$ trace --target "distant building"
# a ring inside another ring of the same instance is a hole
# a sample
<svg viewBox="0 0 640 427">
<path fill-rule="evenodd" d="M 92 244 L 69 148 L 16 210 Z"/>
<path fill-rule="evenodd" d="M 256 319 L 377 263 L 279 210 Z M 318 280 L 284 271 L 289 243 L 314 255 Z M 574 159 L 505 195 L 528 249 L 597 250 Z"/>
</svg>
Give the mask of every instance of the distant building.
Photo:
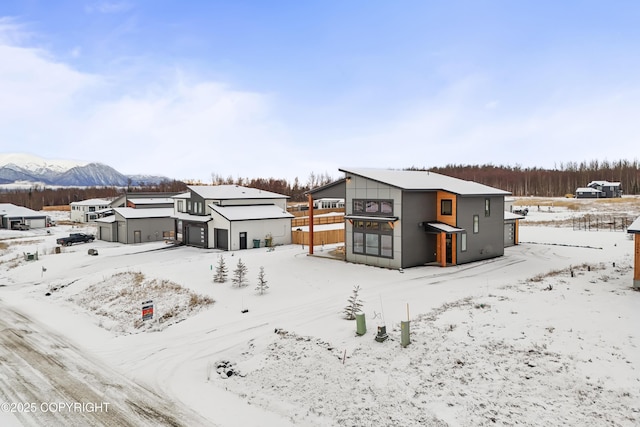
<svg viewBox="0 0 640 427">
<path fill-rule="evenodd" d="M 622 190 L 620 182 L 596 181 L 592 181 L 585 187 L 576 189 L 576 198 L 617 198 L 622 197 Z"/>
<path fill-rule="evenodd" d="M 71 221 L 85 223 L 92 222 L 101 217 L 111 210 L 110 201 L 101 199 L 87 199 L 89 200 L 78 201 L 70 203 L 70 217 Z"/>
<path fill-rule="evenodd" d="M 18 229 L 20 225 L 25 225 L 31 228 L 42 228 L 46 227 L 48 223 L 48 219 L 47 215 L 22 206 L 18 206 L 10 203 L 0 203 L 0 228 L 11 229 Z"/>
</svg>

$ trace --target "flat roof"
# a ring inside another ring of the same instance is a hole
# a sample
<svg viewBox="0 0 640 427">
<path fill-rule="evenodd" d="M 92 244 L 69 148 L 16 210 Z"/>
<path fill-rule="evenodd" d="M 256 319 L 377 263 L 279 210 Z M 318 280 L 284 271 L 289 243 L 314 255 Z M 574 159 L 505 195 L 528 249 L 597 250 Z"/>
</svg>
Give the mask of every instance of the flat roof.
<svg viewBox="0 0 640 427">
<path fill-rule="evenodd" d="M 211 209 L 230 221 L 266 219 L 295 218 L 294 216 L 282 208 L 272 204 L 270 205 L 250 205 L 228 206 L 221 206 L 213 204 L 208 205 Z"/>
</svg>

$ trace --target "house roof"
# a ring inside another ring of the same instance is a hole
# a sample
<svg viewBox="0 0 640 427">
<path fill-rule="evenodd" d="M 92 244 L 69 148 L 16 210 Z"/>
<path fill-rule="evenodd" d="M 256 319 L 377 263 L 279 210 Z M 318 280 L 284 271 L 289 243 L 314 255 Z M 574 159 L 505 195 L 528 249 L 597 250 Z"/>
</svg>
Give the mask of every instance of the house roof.
<svg viewBox="0 0 640 427">
<path fill-rule="evenodd" d="M 513 213 L 513 212 L 504 211 L 504 220 L 510 220 L 525 219 L 525 216 Z"/>
<path fill-rule="evenodd" d="M 425 224 L 425 229 L 428 231 L 440 232 L 451 233 L 461 233 L 465 231 L 464 229 L 452 226 L 444 223 L 438 222 L 430 222 Z"/>
<path fill-rule="evenodd" d="M 107 200 L 93 198 L 95 199 L 89 199 L 81 201 L 72 202 L 69 204 L 74 205 L 91 206 L 106 205 L 110 205 L 111 202 Z"/>
<path fill-rule="evenodd" d="M 294 216 L 276 205 L 255 205 L 233 206 L 222 206 L 211 204 L 209 206 L 211 210 L 216 212 L 228 220 L 231 221 L 256 220 L 261 219 L 270 219 L 293 218 Z"/>
<path fill-rule="evenodd" d="M 31 218 L 36 217 L 46 217 L 47 215 L 30 209 L 22 206 L 18 206 L 10 203 L 0 203 L 0 216 L 13 217 L 27 217 Z"/>
<path fill-rule="evenodd" d="M 137 205 L 152 204 L 173 204 L 173 199 L 171 198 L 141 198 L 143 199 L 135 198 L 130 198 L 128 201 L 132 203 Z"/>
<path fill-rule="evenodd" d="M 435 191 L 440 190 L 449 192 L 460 195 L 510 195 L 510 192 L 471 181 L 464 180 L 428 171 L 393 170 L 389 169 L 357 168 L 341 168 L 340 171 L 345 172 L 348 178 L 350 174 L 360 176 L 405 190 L 414 191 Z"/>
<path fill-rule="evenodd" d="M 192 214 L 178 212 L 178 213 L 173 214 L 172 217 L 181 220 L 192 222 L 198 222 L 205 223 L 211 221 L 212 219 L 210 215 L 190 215 Z"/>
<path fill-rule="evenodd" d="M 94 222 L 99 223 L 112 223 L 116 221 L 116 219 L 114 215 L 111 215 L 109 216 L 95 219 Z"/>
<path fill-rule="evenodd" d="M 593 181 L 588 184 L 589 187 L 593 186 L 591 185 L 606 186 L 619 186 L 622 184 L 619 182 L 611 182 L 604 180 L 602 181 Z"/>
<path fill-rule="evenodd" d="M 124 207 L 126 208 L 114 208 L 113 210 L 120 215 L 126 219 L 153 218 L 169 218 L 173 216 L 173 208 L 157 208 L 139 209 Z"/>
<path fill-rule="evenodd" d="M 591 187 L 582 187 L 576 189 L 576 193 L 602 193 L 602 191 Z"/>
<path fill-rule="evenodd" d="M 214 186 L 188 186 L 189 190 L 199 195 L 207 200 L 218 200 L 241 199 L 285 199 L 289 198 L 288 196 L 263 190 L 235 185 L 218 185 Z"/>
<path fill-rule="evenodd" d="M 627 228 L 627 232 L 630 233 L 635 234 L 639 234 L 640 232 L 640 217 L 639 217 Z"/>
</svg>

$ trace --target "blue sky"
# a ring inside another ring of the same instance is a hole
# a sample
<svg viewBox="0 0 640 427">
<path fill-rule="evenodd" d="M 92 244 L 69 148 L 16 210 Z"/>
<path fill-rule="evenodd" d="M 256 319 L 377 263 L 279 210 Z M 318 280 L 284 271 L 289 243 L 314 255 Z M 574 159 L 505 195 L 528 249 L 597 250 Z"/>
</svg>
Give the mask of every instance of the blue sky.
<svg viewBox="0 0 640 427">
<path fill-rule="evenodd" d="M 162 174 L 172 178 L 210 181 L 212 174 L 237 177 L 273 177 L 306 180 L 311 172 L 337 176 L 340 166 L 397 168 L 443 166 L 447 164 L 484 164 L 550 167 L 571 161 L 637 159 L 640 133 L 640 3 L 633 1 L 292 1 L 93 1 L 4 0 L 0 5 L 0 152 L 24 152 L 48 158 L 103 162 L 124 173 Z"/>
</svg>

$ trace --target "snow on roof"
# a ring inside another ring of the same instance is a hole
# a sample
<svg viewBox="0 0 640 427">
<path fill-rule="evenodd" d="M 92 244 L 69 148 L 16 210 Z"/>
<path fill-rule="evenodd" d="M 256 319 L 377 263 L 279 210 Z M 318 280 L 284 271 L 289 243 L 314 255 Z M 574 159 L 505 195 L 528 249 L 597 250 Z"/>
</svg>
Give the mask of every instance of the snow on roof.
<svg viewBox="0 0 640 427">
<path fill-rule="evenodd" d="M 208 206 L 214 211 L 218 213 L 225 218 L 231 221 L 263 219 L 293 218 L 294 216 L 276 205 L 265 205 L 231 206 L 222 206 L 211 204 Z"/>
<path fill-rule="evenodd" d="M 602 193 L 602 191 L 591 187 L 584 187 L 576 189 L 576 193 L 580 192 L 581 193 Z"/>
<path fill-rule="evenodd" d="M 640 217 L 639 217 L 627 228 L 627 232 L 635 234 L 640 233 Z"/>
<path fill-rule="evenodd" d="M 173 199 L 171 198 L 141 198 L 143 199 L 137 198 L 134 199 L 132 198 L 129 199 L 130 202 L 138 205 L 147 204 L 173 204 Z"/>
<path fill-rule="evenodd" d="M 513 213 L 513 212 L 504 211 L 504 218 L 505 220 L 509 220 L 524 219 L 525 217 L 525 216 Z"/>
<path fill-rule="evenodd" d="M 602 181 L 593 181 L 588 184 L 588 186 L 596 185 L 605 186 L 620 186 L 621 183 L 619 182 L 611 182 L 604 180 Z"/>
<path fill-rule="evenodd" d="M 146 218 L 168 218 L 173 216 L 173 208 L 159 208 L 139 209 L 124 207 L 126 208 L 114 208 L 114 211 L 123 217 L 127 219 Z"/>
<path fill-rule="evenodd" d="M 175 199 L 187 199 L 191 197 L 191 192 L 186 192 L 175 195 L 171 198 Z"/>
<path fill-rule="evenodd" d="M 22 206 L 18 206 L 10 203 L 0 203 L 0 216 L 15 217 L 44 217 L 47 215 Z"/>
<path fill-rule="evenodd" d="M 116 221 L 116 219 L 114 215 L 111 215 L 109 216 L 95 219 L 94 222 L 101 223 L 112 223 Z"/>
<path fill-rule="evenodd" d="M 104 205 L 108 205 L 112 202 L 102 199 L 97 199 L 93 198 L 95 199 L 89 199 L 81 201 L 72 202 L 69 204 L 74 205 L 91 206 Z"/>
<path fill-rule="evenodd" d="M 208 222 L 212 220 L 211 216 L 207 215 L 203 216 L 204 215 L 193 215 L 186 213 L 180 213 L 180 212 L 172 215 L 172 217 L 181 220 L 193 222 Z"/>
<path fill-rule="evenodd" d="M 288 196 L 258 189 L 234 185 L 218 185 L 214 186 L 187 186 L 190 190 L 196 193 L 205 199 L 212 200 L 239 199 L 277 199 L 288 198 Z"/>
<path fill-rule="evenodd" d="M 406 190 L 442 190 L 461 195 L 510 195 L 510 192 L 471 181 L 464 180 L 428 171 L 416 171 L 384 169 L 364 168 L 342 168 L 338 170 L 346 173 L 360 176 Z"/>
</svg>

